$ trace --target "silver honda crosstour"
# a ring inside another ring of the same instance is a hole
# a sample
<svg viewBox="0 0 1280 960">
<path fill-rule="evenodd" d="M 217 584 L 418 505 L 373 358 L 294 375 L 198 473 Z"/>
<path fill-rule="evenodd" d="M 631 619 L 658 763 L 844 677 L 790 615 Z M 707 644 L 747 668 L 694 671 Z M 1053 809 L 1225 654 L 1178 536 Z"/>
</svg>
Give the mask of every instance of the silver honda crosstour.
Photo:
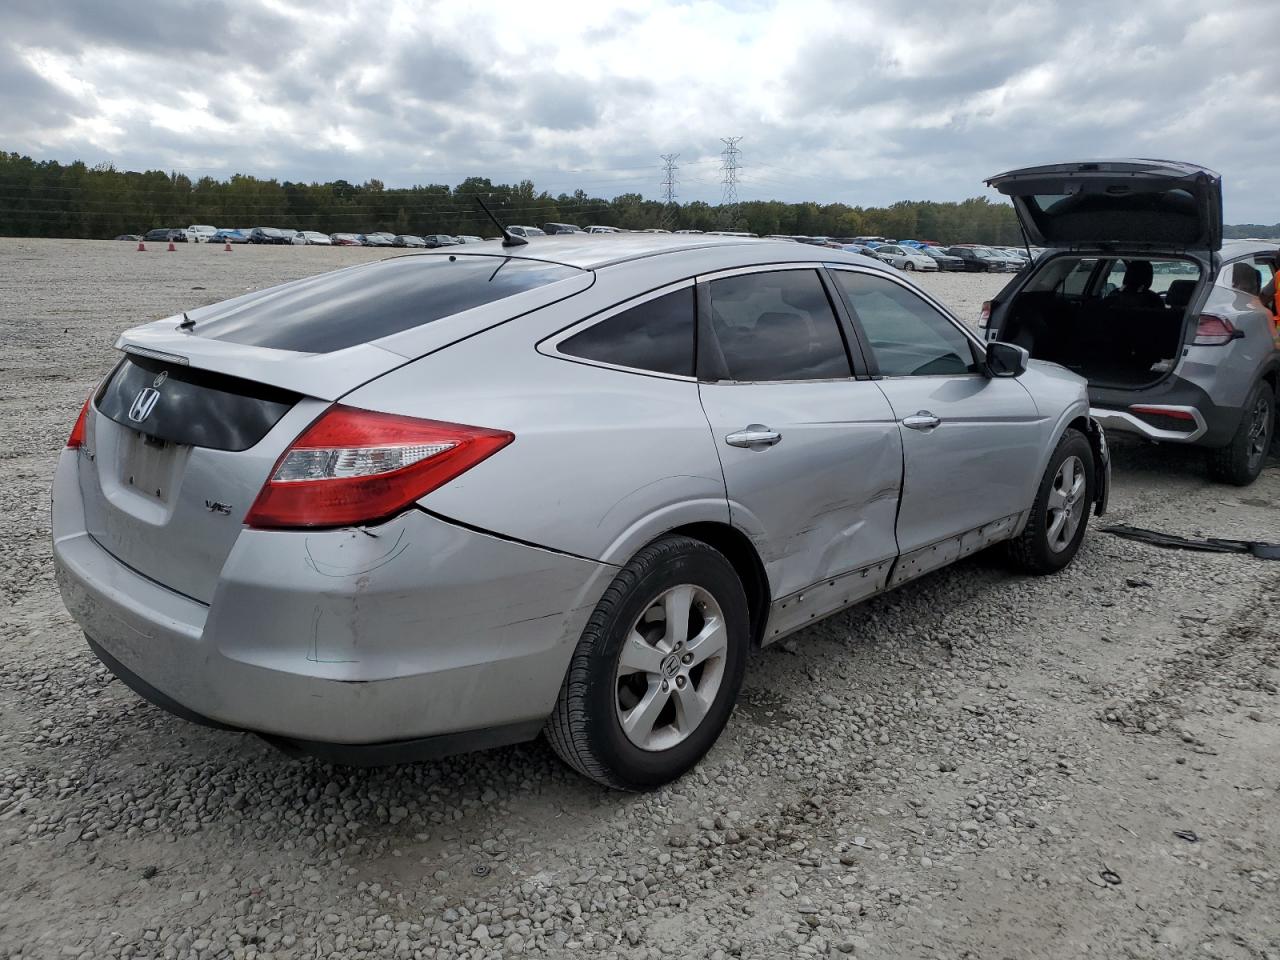
<svg viewBox="0 0 1280 960">
<path fill-rule="evenodd" d="M 391 763 L 529 739 L 541 733 L 572 768 L 614 788 L 645 789 L 679 777 L 712 746 L 731 714 L 750 652 L 826 616 L 1001 541 L 1017 568 L 1043 575 L 1065 567 L 1078 551 L 1090 513 L 1105 510 L 1110 472 L 1105 436 L 1089 416 L 1085 380 L 1003 342 L 983 343 L 937 302 L 881 263 L 834 249 L 718 236 L 568 235 L 399 256 L 273 287 L 132 329 L 119 338 L 120 362 L 85 404 L 60 460 L 53 487 L 54 552 L 61 594 L 97 656 L 135 691 L 185 719 L 260 734 L 281 748 L 342 763 Z"/>
</svg>

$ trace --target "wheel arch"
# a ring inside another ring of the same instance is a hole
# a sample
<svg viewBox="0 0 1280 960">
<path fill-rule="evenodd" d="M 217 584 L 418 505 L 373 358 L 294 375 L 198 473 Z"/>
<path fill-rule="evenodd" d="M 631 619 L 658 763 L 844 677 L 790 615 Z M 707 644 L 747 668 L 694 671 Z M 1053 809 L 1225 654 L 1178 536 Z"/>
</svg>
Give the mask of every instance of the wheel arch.
<svg viewBox="0 0 1280 960">
<path fill-rule="evenodd" d="M 1086 437 L 1092 449 L 1094 461 L 1094 512 L 1096 516 L 1101 516 L 1105 513 L 1109 499 L 1111 472 L 1109 451 L 1103 430 L 1100 424 L 1087 414 L 1079 414 L 1066 424 L 1059 436 L 1065 434 L 1065 429 L 1076 429 Z"/>
<path fill-rule="evenodd" d="M 771 600 L 770 586 L 764 565 L 750 538 L 731 524 L 713 521 L 700 521 L 669 530 L 667 535 L 681 535 L 703 542 L 725 556 L 739 577 L 747 598 L 752 644 L 753 648 L 760 648 L 769 613 Z"/>
<path fill-rule="evenodd" d="M 1274 357 L 1264 368 L 1261 373 L 1260 379 L 1269 384 L 1277 398 L 1280 398 L 1280 357 Z"/>
</svg>

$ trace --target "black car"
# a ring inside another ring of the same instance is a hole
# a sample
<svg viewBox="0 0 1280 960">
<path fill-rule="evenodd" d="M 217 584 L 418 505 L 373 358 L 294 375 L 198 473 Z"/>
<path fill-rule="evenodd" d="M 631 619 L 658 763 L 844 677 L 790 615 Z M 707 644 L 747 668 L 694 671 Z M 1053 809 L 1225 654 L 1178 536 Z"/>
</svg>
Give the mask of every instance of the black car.
<svg viewBox="0 0 1280 960">
<path fill-rule="evenodd" d="M 395 235 L 383 232 L 374 232 L 362 235 L 362 245 L 366 246 L 381 247 L 387 247 L 394 246 Z"/>
<path fill-rule="evenodd" d="M 964 260 L 945 251 L 941 247 L 926 246 L 918 248 L 920 253 L 930 257 L 936 261 L 940 271 L 964 272 L 967 268 Z"/>
<path fill-rule="evenodd" d="M 393 246 L 400 247 L 413 247 L 418 248 L 426 246 L 426 242 L 422 237 L 415 235 L 396 235 L 393 240 Z"/>
<path fill-rule="evenodd" d="M 286 245 L 291 243 L 293 234 L 282 229 L 269 227 L 256 227 L 250 233 L 248 242 L 255 244 L 273 244 Z"/>
<path fill-rule="evenodd" d="M 179 228 L 157 228 L 149 231 L 144 235 L 143 240 L 149 242 L 186 242 L 186 236 L 185 231 Z"/>
<path fill-rule="evenodd" d="M 428 235 L 424 237 L 425 243 L 428 248 L 436 248 L 445 246 L 456 245 L 458 242 L 454 236 L 448 235 Z"/>
<path fill-rule="evenodd" d="M 564 223 L 553 222 L 543 224 L 542 228 L 546 234 L 550 235 L 565 234 L 580 234 L 585 232 L 581 228 L 575 225 Z"/>
<path fill-rule="evenodd" d="M 963 269 L 967 272 L 993 272 L 1001 268 L 987 256 L 976 248 L 961 246 L 947 248 L 945 252 L 948 256 L 956 257 L 963 261 Z"/>
</svg>

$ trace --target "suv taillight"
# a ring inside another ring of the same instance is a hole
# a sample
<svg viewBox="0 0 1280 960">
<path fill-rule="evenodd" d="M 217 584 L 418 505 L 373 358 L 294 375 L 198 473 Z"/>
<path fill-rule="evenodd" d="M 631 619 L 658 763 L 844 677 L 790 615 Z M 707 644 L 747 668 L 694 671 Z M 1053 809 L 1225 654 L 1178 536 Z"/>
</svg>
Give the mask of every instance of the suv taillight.
<svg viewBox="0 0 1280 960">
<path fill-rule="evenodd" d="M 1223 345 L 1243 336 L 1243 333 L 1225 318 L 1210 314 L 1200 314 L 1194 344 L 1195 345 Z"/>
<path fill-rule="evenodd" d="M 245 524 L 258 528 L 316 528 L 380 522 L 396 515 L 423 496 L 460 475 L 514 440 L 510 432 L 363 410 L 336 404 L 311 424 L 281 456 L 245 518 Z"/>
<path fill-rule="evenodd" d="M 66 447 L 70 449 L 78 449 L 83 446 L 85 440 L 86 424 L 88 413 L 91 407 L 92 394 L 83 404 L 66 443 Z"/>
<path fill-rule="evenodd" d="M 992 307 L 992 301 L 988 300 L 983 302 L 981 305 L 978 321 L 978 325 L 980 329 L 986 329 L 989 324 Z"/>
</svg>

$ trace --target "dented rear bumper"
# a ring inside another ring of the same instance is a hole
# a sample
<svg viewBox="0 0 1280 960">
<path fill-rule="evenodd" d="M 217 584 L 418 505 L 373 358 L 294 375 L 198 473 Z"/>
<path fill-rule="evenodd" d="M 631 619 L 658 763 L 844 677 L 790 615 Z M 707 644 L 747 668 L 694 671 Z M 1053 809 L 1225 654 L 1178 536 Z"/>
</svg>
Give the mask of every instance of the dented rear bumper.
<svg viewBox="0 0 1280 960">
<path fill-rule="evenodd" d="M 209 606 L 171 590 L 125 566 L 86 532 L 73 451 L 61 460 L 54 483 L 54 553 L 58 584 L 67 607 L 108 665 L 139 692 L 181 716 L 258 733 L 305 752 L 322 753 L 327 745 L 378 746 L 369 755 L 389 761 L 409 758 L 393 748 L 400 743 L 501 729 L 508 737 L 453 737 L 427 747 L 458 741 L 457 749 L 532 736 L 552 708 L 576 641 L 616 568 L 468 529 L 414 509 L 378 527 L 307 532 L 242 530 L 222 570 Z M 354 759 L 350 750 L 333 758 Z"/>
</svg>

